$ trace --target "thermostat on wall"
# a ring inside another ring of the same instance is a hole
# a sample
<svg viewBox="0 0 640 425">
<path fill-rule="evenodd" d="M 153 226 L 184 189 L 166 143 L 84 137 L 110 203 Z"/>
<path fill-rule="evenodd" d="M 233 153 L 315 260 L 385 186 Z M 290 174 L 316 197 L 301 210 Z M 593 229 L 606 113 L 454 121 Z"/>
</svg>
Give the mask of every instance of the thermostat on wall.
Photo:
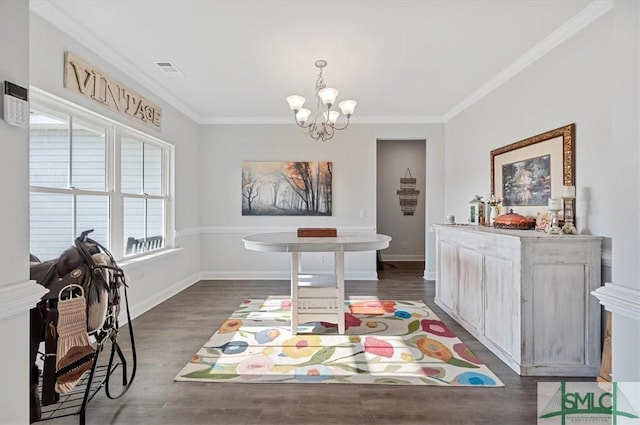
<svg viewBox="0 0 640 425">
<path fill-rule="evenodd" d="M 29 123 L 28 89 L 25 88 L 12 83 L 8 81 L 4 81 L 4 119 L 8 124 L 25 128 L 27 128 Z"/>
</svg>

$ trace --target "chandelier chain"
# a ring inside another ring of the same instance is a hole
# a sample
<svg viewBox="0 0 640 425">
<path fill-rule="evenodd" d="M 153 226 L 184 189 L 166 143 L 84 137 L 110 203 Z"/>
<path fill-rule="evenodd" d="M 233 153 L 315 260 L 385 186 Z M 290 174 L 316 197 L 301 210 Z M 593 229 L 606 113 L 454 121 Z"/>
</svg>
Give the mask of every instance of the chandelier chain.
<svg viewBox="0 0 640 425">
<path fill-rule="evenodd" d="M 316 94 L 321 90 L 327 87 L 326 86 L 326 85 L 323 78 L 322 68 L 320 68 L 320 72 L 317 79 L 316 86 Z"/>
</svg>

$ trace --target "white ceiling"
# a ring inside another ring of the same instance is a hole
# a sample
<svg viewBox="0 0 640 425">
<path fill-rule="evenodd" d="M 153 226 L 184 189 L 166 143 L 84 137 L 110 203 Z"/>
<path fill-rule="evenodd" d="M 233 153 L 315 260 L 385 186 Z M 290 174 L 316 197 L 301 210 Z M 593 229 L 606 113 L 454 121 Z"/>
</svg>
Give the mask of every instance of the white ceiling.
<svg viewBox="0 0 640 425">
<path fill-rule="evenodd" d="M 292 117 L 284 98 L 290 94 L 304 95 L 315 110 L 314 85 L 318 72 L 313 63 L 318 59 L 328 60 L 324 75 L 327 84 L 341 90 L 339 100 L 352 98 L 359 101 L 352 122 L 438 122 L 448 119 L 602 14 L 608 1 L 572 0 L 326 1 L 98 0 L 30 0 L 32 9 L 83 43 L 158 96 L 201 123 L 292 122 Z M 172 61 L 184 74 L 183 78 L 168 77 L 155 65 L 155 61 Z"/>
</svg>

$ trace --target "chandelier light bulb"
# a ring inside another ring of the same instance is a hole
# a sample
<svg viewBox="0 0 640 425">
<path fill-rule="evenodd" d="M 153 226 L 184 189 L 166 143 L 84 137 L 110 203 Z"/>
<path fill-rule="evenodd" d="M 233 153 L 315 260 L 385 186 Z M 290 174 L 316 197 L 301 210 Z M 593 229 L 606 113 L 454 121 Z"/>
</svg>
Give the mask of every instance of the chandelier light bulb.
<svg viewBox="0 0 640 425">
<path fill-rule="evenodd" d="M 318 95 L 321 99 L 323 103 L 329 107 L 330 107 L 334 104 L 339 92 L 337 89 L 333 88 L 326 87 L 318 91 Z"/>
<path fill-rule="evenodd" d="M 287 103 L 288 102 L 289 106 L 292 111 L 298 111 L 301 109 L 305 102 L 305 98 L 301 96 L 297 95 L 291 95 L 286 98 Z"/>
<path fill-rule="evenodd" d="M 335 125 L 339 116 L 339 112 L 335 111 L 329 111 L 328 114 L 328 120 L 327 117 L 327 112 L 324 112 L 323 115 L 326 123 L 328 121 L 330 124 Z"/>
<path fill-rule="evenodd" d="M 309 109 L 303 108 L 296 113 L 296 121 L 301 124 L 305 124 L 310 116 L 311 112 Z"/>
<path fill-rule="evenodd" d="M 345 100 L 341 102 L 338 105 L 343 114 L 349 118 L 353 113 L 357 104 L 357 101 L 353 100 Z"/>
</svg>

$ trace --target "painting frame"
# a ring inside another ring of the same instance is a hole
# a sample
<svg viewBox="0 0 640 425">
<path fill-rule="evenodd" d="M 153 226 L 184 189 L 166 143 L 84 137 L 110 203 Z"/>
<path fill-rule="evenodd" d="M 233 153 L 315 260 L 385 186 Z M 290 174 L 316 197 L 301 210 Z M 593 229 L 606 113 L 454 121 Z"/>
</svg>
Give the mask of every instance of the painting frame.
<svg viewBox="0 0 640 425">
<path fill-rule="evenodd" d="M 241 212 L 242 216 L 333 216 L 333 162 L 321 160 L 303 161 L 263 161 L 246 160 L 241 162 L 241 169 L 242 173 Z"/>
<path fill-rule="evenodd" d="M 511 195 L 511 193 L 504 193 L 505 187 L 503 180 L 505 166 L 533 161 L 545 156 L 549 155 L 549 184 L 550 194 L 546 195 L 544 199 L 553 198 L 561 198 L 563 186 L 575 186 L 575 122 L 510 144 L 490 151 L 490 168 L 491 194 L 498 199 L 505 200 L 505 195 Z M 503 201 L 503 214 L 512 209 L 516 213 L 529 217 L 536 217 L 537 213 L 548 211 L 547 203 L 534 205 L 526 204 L 515 204 Z"/>
</svg>

